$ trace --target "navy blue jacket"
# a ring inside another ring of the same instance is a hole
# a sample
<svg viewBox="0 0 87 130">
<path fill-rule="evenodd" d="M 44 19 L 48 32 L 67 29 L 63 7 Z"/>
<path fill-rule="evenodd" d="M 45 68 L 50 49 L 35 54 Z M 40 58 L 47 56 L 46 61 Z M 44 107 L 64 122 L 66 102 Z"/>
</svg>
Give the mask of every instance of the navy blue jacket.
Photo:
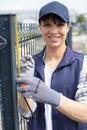
<svg viewBox="0 0 87 130">
<path fill-rule="evenodd" d="M 82 69 L 82 62 L 84 55 L 80 53 L 74 51 L 68 46 L 67 45 L 67 50 L 65 54 L 63 59 L 54 72 L 53 72 L 51 84 L 51 88 L 52 88 L 61 93 L 67 97 L 73 100 L 75 100 L 74 98 L 77 88 L 79 78 L 81 69 Z M 74 121 L 63 114 L 57 110 L 53 108 L 52 111 L 52 116 L 53 130 L 87 130 L 87 124 L 83 123 L 81 123 Z M 28 130 L 45 130 L 45 125 L 44 108 L 44 104 L 38 103 L 37 104 L 37 108 L 35 112 L 35 118 L 29 121 L 28 124 Z M 44 81 L 45 80 L 44 73 L 44 64 L 43 60 L 44 50 L 38 54 L 34 55 L 33 57 L 35 61 L 35 76 L 40 78 L 40 79 Z"/>
</svg>

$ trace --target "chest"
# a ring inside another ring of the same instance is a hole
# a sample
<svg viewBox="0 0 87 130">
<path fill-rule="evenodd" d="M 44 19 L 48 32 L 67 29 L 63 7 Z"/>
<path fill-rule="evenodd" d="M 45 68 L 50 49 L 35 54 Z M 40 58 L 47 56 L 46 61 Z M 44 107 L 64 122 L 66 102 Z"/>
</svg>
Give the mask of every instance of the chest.
<svg viewBox="0 0 87 130">
<path fill-rule="evenodd" d="M 73 67 L 73 65 L 67 66 L 61 68 L 57 68 L 55 71 L 54 70 L 50 78 L 50 86 L 52 89 L 54 89 L 59 92 L 64 94 L 64 95 L 70 98 L 73 99 L 75 95 L 77 89 L 77 86 L 79 81 L 80 70 L 79 67 L 78 68 L 77 67 Z M 49 78 L 48 79 L 46 77 L 48 77 L 50 73 L 46 73 L 46 76 L 45 76 L 45 74 L 43 70 L 43 73 L 40 74 L 40 73 L 37 73 L 37 75 L 36 76 L 43 80 L 44 82 L 45 80 L 44 80 L 46 78 L 46 82 L 48 82 L 49 83 Z M 44 79 L 42 77 L 45 77 Z M 43 69 L 44 70 L 44 68 Z M 42 76 L 42 75 L 44 75 Z M 46 72 L 47 72 L 47 71 Z M 47 81 L 48 80 L 48 81 Z"/>
<path fill-rule="evenodd" d="M 77 68 L 76 70 L 74 67 L 67 66 L 67 67 L 62 68 L 55 71 L 54 72 L 52 75 L 51 80 L 51 88 L 56 90 L 57 91 L 64 94 L 66 96 L 72 99 L 73 99 L 77 90 L 77 87 L 79 82 L 80 70 L 79 72 Z"/>
<path fill-rule="evenodd" d="M 45 60 L 45 62 L 52 71 L 54 71 L 60 63 L 62 59 L 60 57 L 59 59 L 53 60 Z"/>
</svg>

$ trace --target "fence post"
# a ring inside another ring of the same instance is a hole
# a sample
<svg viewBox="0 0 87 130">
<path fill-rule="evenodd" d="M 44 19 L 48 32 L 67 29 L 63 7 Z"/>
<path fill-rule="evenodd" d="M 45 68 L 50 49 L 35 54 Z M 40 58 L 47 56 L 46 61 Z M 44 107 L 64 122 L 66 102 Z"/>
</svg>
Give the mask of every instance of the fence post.
<svg viewBox="0 0 87 130">
<path fill-rule="evenodd" d="M 0 127 L 0 130 L 15 130 L 19 130 L 18 119 L 17 101 L 16 84 L 16 70 L 15 53 L 15 31 L 14 16 L 16 15 L 0 15 L 0 89 L 1 95 L 0 99 L 2 104 L 0 104 L 1 108 L 1 111 L 2 129 Z"/>
</svg>

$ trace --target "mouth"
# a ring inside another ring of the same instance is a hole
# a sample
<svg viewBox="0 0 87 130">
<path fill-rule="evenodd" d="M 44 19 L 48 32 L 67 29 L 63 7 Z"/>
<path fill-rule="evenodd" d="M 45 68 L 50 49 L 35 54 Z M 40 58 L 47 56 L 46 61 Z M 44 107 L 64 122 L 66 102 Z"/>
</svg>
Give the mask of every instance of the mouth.
<svg viewBox="0 0 87 130">
<path fill-rule="evenodd" d="M 49 36 L 48 38 L 53 42 L 57 42 L 60 38 L 60 36 Z"/>
</svg>

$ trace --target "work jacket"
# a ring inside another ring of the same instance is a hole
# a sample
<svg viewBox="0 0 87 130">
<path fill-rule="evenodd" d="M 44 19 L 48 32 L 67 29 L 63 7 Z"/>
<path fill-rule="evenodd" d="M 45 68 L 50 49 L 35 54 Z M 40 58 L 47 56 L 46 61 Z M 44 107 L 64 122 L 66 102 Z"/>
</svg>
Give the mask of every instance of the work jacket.
<svg viewBox="0 0 87 130">
<path fill-rule="evenodd" d="M 81 53 L 76 52 L 72 50 L 68 45 L 67 48 L 67 49 L 65 54 L 61 62 L 57 67 L 53 73 L 52 75 L 51 84 L 51 88 L 56 90 L 57 92 L 61 93 L 65 96 L 73 100 L 75 100 L 75 96 L 77 89 L 77 87 L 81 70 L 82 68 L 82 62 L 84 55 Z M 69 118 L 54 108 L 52 108 L 52 120 L 53 130 L 87 130 L 87 124 L 83 123 L 77 122 Z M 45 108 L 43 103 L 37 103 L 37 107 L 35 113 L 35 117 L 31 119 L 28 123 L 28 130 L 45 130 Z M 44 81 L 45 80 L 44 71 L 45 64 L 43 59 L 45 47 L 41 52 L 33 56 L 33 57 L 35 61 L 35 76 L 39 78 Z"/>
</svg>

